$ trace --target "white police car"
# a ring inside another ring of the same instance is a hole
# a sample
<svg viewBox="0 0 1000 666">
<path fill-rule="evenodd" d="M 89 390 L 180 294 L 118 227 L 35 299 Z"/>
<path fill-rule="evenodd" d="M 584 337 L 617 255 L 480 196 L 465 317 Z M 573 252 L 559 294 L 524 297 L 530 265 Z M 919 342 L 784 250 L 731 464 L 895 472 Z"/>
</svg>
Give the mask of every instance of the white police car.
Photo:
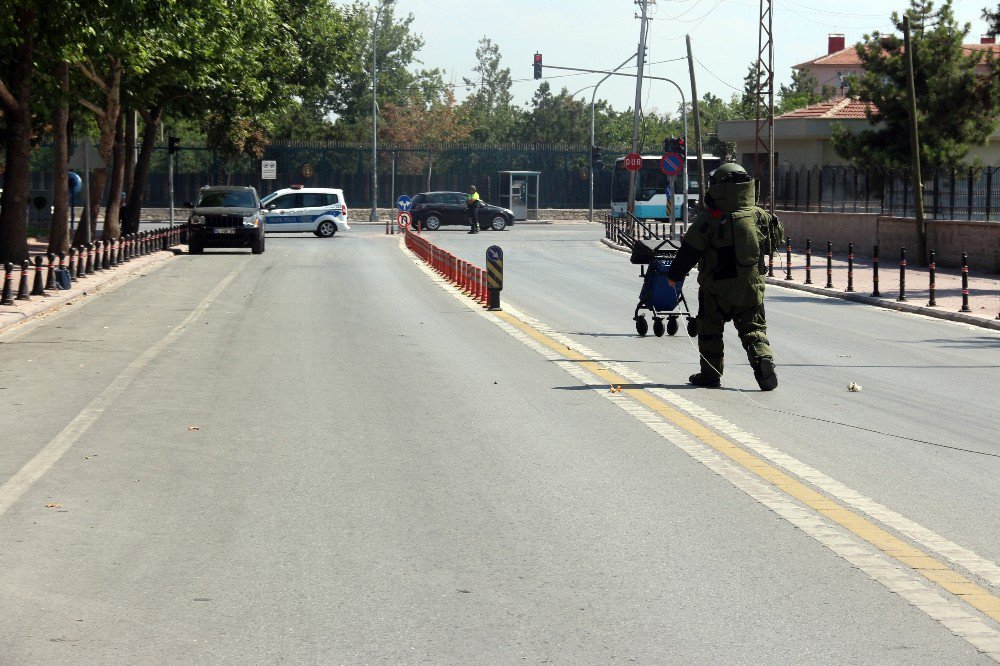
<svg viewBox="0 0 1000 666">
<path fill-rule="evenodd" d="M 306 188 L 299 185 L 289 188 L 278 190 L 262 198 L 261 203 L 265 209 L 265 231 L 270 232 L 301 232 L 310 231 L 319 237 L 328 238 L 333 236 L 336 232 L 349 230 L 347 207 L 342 189 L 322 188 Z"/>
</svg>

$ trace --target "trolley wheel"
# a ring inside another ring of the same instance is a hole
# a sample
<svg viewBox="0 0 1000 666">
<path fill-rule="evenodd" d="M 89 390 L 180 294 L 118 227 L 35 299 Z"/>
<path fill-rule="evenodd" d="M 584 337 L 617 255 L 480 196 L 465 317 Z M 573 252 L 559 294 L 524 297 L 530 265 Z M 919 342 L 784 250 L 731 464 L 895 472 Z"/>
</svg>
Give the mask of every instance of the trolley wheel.
<svg viewBox="0 0 1000 666">
<path fill-rule="evenodd" d="M 673 336 L 678 332 L 679 326 L 676 315 L 669 318 L 667 324 L 667 333 L 669 336 Z"/>
<path fill-rule="evenodd" d="M 686 326 L 687 330 L 687 334 L 691 337 L 695 337 L 697 334 L 697 322 L 695 318 L 688 317 Z"/>
<path fill-rule="evenodd" d="M 635 325 L 637 332 L 639 336 L 645 336 L 648 331 L 648 323 L 644 316 L 636 316 L 635 319 Z"/>
<path fill-rule="evenodd" d="M 655 337 L 662 337 L 665 329 L 663 319 L 659 317 L 654 317 L 653 330 Z"/>
</svg>

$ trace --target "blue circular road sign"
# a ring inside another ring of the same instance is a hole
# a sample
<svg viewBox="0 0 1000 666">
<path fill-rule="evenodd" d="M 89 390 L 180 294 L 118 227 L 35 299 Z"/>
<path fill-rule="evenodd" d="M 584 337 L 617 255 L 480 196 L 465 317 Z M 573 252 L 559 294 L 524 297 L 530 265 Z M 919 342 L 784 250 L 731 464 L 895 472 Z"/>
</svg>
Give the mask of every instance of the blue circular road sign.
<svg viewBox="0 0 1000 666">
<path fill-rule="evenodd" d="M 662 156 L 660 163 L 660 167 L 662 172 L 669 176 L 675 176 L 680 174 L 683 170 L 684 157 L 677 153 L 667 153 Z"/>
<path fill-rule="evenodd" d="M 411 206 L 411 198 L 407 195 L 401 195 L 397 200 L 397 206 L 400 212 L 406 212 L 410 210 Z"/>
</svg>

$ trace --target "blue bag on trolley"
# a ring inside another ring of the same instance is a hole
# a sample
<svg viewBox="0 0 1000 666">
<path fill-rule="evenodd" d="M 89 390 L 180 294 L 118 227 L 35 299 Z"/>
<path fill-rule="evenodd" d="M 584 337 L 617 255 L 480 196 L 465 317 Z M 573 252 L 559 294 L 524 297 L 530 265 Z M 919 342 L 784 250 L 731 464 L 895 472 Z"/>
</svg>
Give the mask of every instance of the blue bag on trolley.
<svg viewBox="0 0 1000 666">
<path fill-rule="evenodd" d="M 657 311 L 672 311 L 677 307 L 683 284 L 683 280 L 679 281 L 672 287 L 668 282 L 667 273 L 672 263 L 671 259 L 663 258 L 658 258 L 649 263 L 639 297 L 640 303 L 643 307 Z"/>
</svg>

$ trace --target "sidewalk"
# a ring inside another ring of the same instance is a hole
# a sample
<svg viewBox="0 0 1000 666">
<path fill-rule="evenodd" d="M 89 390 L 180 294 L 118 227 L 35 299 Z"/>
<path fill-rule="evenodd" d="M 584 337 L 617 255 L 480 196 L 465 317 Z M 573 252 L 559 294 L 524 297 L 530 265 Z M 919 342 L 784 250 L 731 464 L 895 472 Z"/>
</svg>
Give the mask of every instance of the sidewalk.
<svg viewBox="0 0 1000 666">
<path fill-rule="evenodd" d="M 853 261 L 853 291 L 847 291 L 849 280 L 848 259 L 846 255 L 834 255 L 831 263 L 830 282 L 833 286 L 828 288 L 827 261 L 825 250 L 820 254 L 812 254 L 811 283 L 807 283 L 806 258 L 803 252 L 792 252 L 791 280 L 786 279 L 786 252 L 776 253 L 774 257 L 774 277 L 765 277 L 767 284 L 785 287 L 907 312 L 915 313 L 992 329 L 1000 330 L 1000 275 L 969 272 L 968 312 L 962 312 L 962 275 L 960 269 L 937 269 L 935 277 L 935 305 L 930 307 L 930 277 L 928 268 L 907 265 L 905 276 L 905 301 L 900 300 L 900 272 L 899 259 L 881 258 L 879 266 L 879 296 L 873 296 L 873 266 L 870 259 Z M 628 253 L 628 249 L 601 238 L 603 243 L 614 249 Z"/>
<path fill-rule="evenodd" d="M 173 257 L 186 246 L 176 246 L 170 251 L 161 250 L 142 256 L 136 256 L 129 261 L 114 268 L 93 273 L 74 282 L 69 290 L 50 290 L 47 296 L 31 296 L 29 300 L 22 301 L 16 300 L 14 305 L 6 306 L 0 305 L 0 334 L 24 322 L 51 312 L 65 305 L 72 305 L 90 296 L 118 285 Z M 29 253 L 33 256 L 46 250 L 47 245 L 29 239 Z M 20 270 L 16 268 L 13 274 L 13 296 L 17 294 Z M 28 279 L 34 279 L 32 271 Z M 0 271 L 0 281 L 4 277 Z M 29 280 L 29 290 L 33 284 Z"/>
</svg>

